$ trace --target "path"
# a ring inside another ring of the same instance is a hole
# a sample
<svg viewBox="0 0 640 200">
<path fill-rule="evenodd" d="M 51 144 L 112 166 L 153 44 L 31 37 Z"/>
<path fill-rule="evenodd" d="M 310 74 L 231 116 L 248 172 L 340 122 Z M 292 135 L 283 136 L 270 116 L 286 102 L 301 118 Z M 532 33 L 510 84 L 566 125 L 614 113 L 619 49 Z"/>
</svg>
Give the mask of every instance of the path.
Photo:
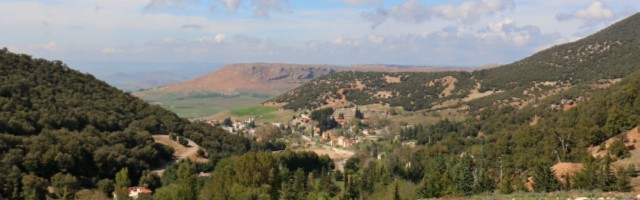
<svg viewBox="0 0 640 200">
<path fill-rule="evenodd" d="M 176 141 L 171 140 L 168 135 L 152 135 L 155 142 L 172 147 L 175 150 L 171 161 L 167 162 L 156 168 L 151 173 L 157 174 L 161 176 L 165 168 L 174 163 L 181 160 L 186 159 L 191 159 L 192 161 L 201 162 L 208 160 L 201 158 L 197 155 L 197 151 L 201 148 L 198 144 L 189 139 L 185 138 L 188 142 L 186 147 L 180 144 Z"/>
</svg>

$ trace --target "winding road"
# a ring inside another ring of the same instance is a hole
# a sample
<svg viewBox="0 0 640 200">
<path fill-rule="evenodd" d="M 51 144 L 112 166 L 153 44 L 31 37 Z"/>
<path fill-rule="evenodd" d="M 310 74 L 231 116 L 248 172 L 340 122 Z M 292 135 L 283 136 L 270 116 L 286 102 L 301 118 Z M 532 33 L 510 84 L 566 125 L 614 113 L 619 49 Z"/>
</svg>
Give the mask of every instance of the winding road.
<svg viewBox="0 0 640 200">
<path fill-rule="evenodd" d="M 172 147 L 175 151 L 171 160 L 152 170 L 152 173 L 157 174 L 161 176 L 165 168 L 174 163 L 181 160 L 191 158 L 193 161 L 194 157 L 198 162 L 197 157 L 198 157 L 197 152 L 201 147 L 196 143 L 189 139 L 185 138 L 188 142 L 186 147 L 180 144 L 176 141 L 171 140 L 168 135 L 152 135 L 155 142 Z"/>
</svg>

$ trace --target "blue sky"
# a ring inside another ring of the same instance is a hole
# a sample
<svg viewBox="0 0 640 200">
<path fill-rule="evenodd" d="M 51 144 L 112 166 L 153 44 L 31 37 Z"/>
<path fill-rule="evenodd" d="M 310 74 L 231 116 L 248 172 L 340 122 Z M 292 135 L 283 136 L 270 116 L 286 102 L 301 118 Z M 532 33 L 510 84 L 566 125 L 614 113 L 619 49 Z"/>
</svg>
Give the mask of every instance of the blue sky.
<svg viewBox="0 0 640 200">
<path fill-rule="evenodd" d="M 346 65 L 366 63 L 444 66 L 474 66 L 494 63 L 503 64 L 512 62 L 554 45 L 574 41 L 635 13 L 640 9 L 640 1 L 634 0 L 456 0 L 452 1 L 402 0 L 39 0 L 1 0 L 0 5 L 0 45 L 14 51 L 51 59 L 67 61 L 110 61 L 197 62 L 228 63 L 243 62 L 321 63 Z"/>
</svg>

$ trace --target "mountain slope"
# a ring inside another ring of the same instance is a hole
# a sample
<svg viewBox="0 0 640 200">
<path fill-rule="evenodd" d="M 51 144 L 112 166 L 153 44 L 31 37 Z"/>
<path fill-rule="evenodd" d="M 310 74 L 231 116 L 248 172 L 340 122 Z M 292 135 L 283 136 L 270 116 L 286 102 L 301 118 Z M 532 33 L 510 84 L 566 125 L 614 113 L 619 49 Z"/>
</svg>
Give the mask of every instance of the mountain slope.
<svg viewBox="0 0 640 200">
<path fill-rule="evenodd" d="M 143 97 L 155 94 L 183 94 L 197 93 L 201 94 L 212 93 L 217 93 L 231 95 L 235 93 L 245 93 L 274 94 L 289 90 L 311 79 L 340 71 L 344 71 L 339 67 L 320 65 L 277 64 L 259 63 L 253 64 L 235 64 L 227 65 L 213 72 L 188 81 L 134 94 L 138 96 Z"/>
<path fill-rule="evenodd" d="M 293 64 L 273 63 L 247 63 L 243 64 L 233 64 L 227 65 L 213 72 L 185 82 L 170 85 L 146 91 L 133 93 L 135 95 L 144 98 L 159 95 L 176 94 L 180 96 L 199 95 L 211 93 L 216 93 L 230 95 L 237 93 L 272 95 L 283 93 L 315 78 L 343 71 L 367 71 L 390 72 L 424 72 L 447 71 L 458 71 L 471 70 L 474 68 L 434 67 L 399 66 L 391 65 L 368 65 L 364 64 L 348 67 L 321 65 Z"/>
<path fill-rule="evenodd" d="M 445 73 L 412 73 L 416 76 L 423 77 L 421 82 L 407 82 L 412 75 L 391 73 L 356 73 L 344 72 L 320 78 L 274 98 L 267 102 L 268 105 L 280 105 L 289 109 L 311 109 L 330 104 L 332 100 L 327 96 L 344 96 L 347 102 L 360 105 L 375 103 L 380 103 L 403 107 L 407 110 L 434 109 L 445 107 L 476 110 L 494 105 L 508 105 L 520 108 L 529 105 L 533 105 L 551 95 L 574 88 L 587 88 L 591 85 L 604 82 L 613 82 L 613 79 L 621 78 L 640 68 L 637 62 L 640 58 L 640 29 L 640 14 L 636 14 L 594 34 L 578 41 L 553 47 L 511 64 L 470 72 L 460 72 L 451 88 L 456 88 L 455 95 L 441 95 L 442 91 L 450 84 L 443 80 L 453 75 Z M 350 86 L 357 85 L 358 81 L 363 82 L 374 83 L 373 87 L 366 86 L 360 90 L 349 90 Z M 386 77 L 399 77 L 398 81 L 393 82 L 385 81 Z M 336 87 L 334 83 L 344 84 Z"/>
<path fill-rule="evenodd" d="M 37 187 L 60 184 L 59 180 L 65 180 L 71 193 L 81 187 L 92 188 L 102 179 L 112 179 L 120 169 L 127 167 L 134 182 L 139 178 L 143 171 L 159 164 L 161 160 L 170 158 L 171 150 L 153 142 L 151 134 L 165 134 L 170 132 L 190 138 L 209 150 L 211 156 L 222 156 L 246 151 L 250 145 L 246 139 L 224 133 L 207 125 L 191 123 L 158 106 L 152 106 L 139 99 L 110 86 L 88 74 L 83 74 L 69 68 L 61 62 L 30 58 L 30 56 L 11 53 L 6 49 L 1 49 L 0 55 L 0 199 L 18 199 L 30 189 L 43 189 L 23 185 L 24 179 L 46 181 Z"/>
</svg>

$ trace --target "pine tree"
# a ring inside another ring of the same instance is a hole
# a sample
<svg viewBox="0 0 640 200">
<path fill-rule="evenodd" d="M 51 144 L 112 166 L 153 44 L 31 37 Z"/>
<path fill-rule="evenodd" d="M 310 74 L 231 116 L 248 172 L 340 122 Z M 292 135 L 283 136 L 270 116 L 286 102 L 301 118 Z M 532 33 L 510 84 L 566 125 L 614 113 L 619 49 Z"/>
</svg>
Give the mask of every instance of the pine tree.
<svg viewBox="0 0 640 200">
<path fill-rule="evenodd" d="M 479 174 L 478 179 L 476 182 L 474 186 L 474 191 L 475 193 L 492 192 L 495 188 L 495 182 L 489 177 L 487 172 L 482 170 L 480 170 L 480 176 Z"/>
<path fill-rule="evenodd" d="M 296 193 L 296 198 L 299 199 L 303 199 L 307 196 L 307 192 L 308 190 L 306 186 L 306 180 L 304 175 L 304 171 L 300 168 L 296 170 L 296 171 L 294 174 L 293 185 L 294 183 L 293 188 Z"/>
<path fill-rule="evenodd" d="M 534 168 L 533 180 L 534 179 L 533 183 L 534 191 L 539 192 L 547 192 L 556 191 L 560 188 L 560 184 L 555 175 L 554 171 L 547 165 L 539 165 Z"/>
<path fill-rule="evenodd" d="M 364 114 L 358 109 L 360 108 L 356 108 L 355 113 L 355 115 L 354 113 L 356 119 L 364 119 Z"/>
<path fill-rule="evenodd" d="M 195 168 L 194 164 L 188 162 L 186 163 L 181 163 L 178 169 L 177 175 L 177 179 L 175 183 L 178 189 L 177 192 L 179 197 L 186 200 L 195 200 L 197 196 L 197 192 L 198 190 L 197 186 L 196 175 L 194 174 Z"/>
<path fill-rule="evenodd" d="M 396 181 L 394 181 L 394 185 L 393 200 L 400 200 L 402 199 L 400 194 L 399 187 L 399 182 L 396 178 Z"/>
<path fill-rule="evenodd" d="M 471 160 L 471 158 L 467 156 L 464 156 L 455 169 L 456 185 L 457 193 L 465 195 L 471 195 L 472 193 L 474 182 L 474 178 L 471 172 L 472 165 Z"/>
<path fill-rule="evenodd" d="M 358 181 L 356 176 L 354 175 L 348 177 L 349 180 L 345 190 L 344 190 L 342 199 L 345 200 L 353 200 L 358 199 L 359 195 L 360 192 L 359 192 L 357 184 Z"/>
<path fill-rule="evenodd" d="M 128 199 L 128 189 L 131 185 L 131 182 L 128 175 L 128 168 L 122 168 L 116 175 L 115 189 L 117 197 L 118 200 L 123 200 Z"/>
<path fill-rule="evenodd" d="M 632 188 L 629 181 L 630 177 L 628 172 L 624 170 L 618 170 L 617 173 L 616 181 L 615 186 L 615 191 L 622 192 L 627 192 L 631 191 Z"/>
<path fill-rule="evenodd" d="M 282 181 L 281 186 L 279 191 L 280 195 L 280 199 L 285 200 L 293 200 L 297 199 L 296 192 L 292 183 L 292 181 L 288 180 L 284 180 L 286 181 Z"/>
<path fill-rule="evenodd" d="M 513 181 L 509 178 L 504 178 L 502 182 L 500 184 L 499 192 L 503 194 L 510 194 L 514 192 L 514 188 L 512 182 Z"/>
<path fill-rule="evenodd" d="M 340 191 L 339 187 L 335 185 L 335 183 L 331 178 L 326 168 L 323 168 L 321 177 L 320 182 L 320 189 L 328 193 L 332 196 L 334 196 Z"/>
</svg>

